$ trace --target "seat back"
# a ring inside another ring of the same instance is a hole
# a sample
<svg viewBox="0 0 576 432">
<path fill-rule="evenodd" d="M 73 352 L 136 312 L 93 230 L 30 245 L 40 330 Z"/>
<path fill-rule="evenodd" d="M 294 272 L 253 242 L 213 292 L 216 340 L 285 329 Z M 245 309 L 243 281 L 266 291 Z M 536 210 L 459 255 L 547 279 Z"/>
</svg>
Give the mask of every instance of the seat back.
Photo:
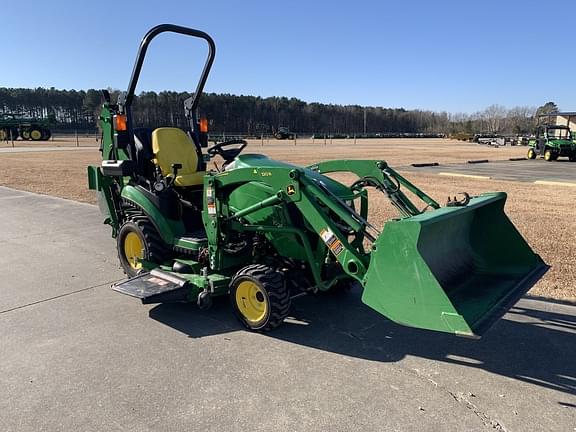
<svg viewBox="0 0 576 432">
<path fill-rule="evenodd" d="M 178 128 L 163 127 L 155 129 L 152 133 L 152 148 L 154 155 L 154 163 L 159 166 L 163 175 L 166 176 L 172 174 L 172 164 L 181 164 L 182 168 L 178 170 L 178 174 L 177 178 L 181 177 L 184 178 L 197 173 L 198 163 L 198 157 L 195 145 L 189 136 L 182 130 Z"/>
<path fill-rule="evenodd" d="M 134 143 L 129 148 L 130 157 L 136 164 L 138 174 L 145 176 L 143 177 L 151 178 L 153 174 L 153 169 L 154 167 L 152 161 L 154 155 L 152 149 L 151 138 L 153 129 L 149 128 L 136 128 L 134 131 Z"/>
</svg>

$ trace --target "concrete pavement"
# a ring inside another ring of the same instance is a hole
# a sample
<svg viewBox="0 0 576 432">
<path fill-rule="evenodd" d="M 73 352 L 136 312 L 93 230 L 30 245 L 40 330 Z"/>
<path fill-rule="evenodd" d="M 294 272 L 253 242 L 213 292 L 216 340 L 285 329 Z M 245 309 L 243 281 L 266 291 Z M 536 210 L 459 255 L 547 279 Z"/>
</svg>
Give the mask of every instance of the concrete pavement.
<svg viewBox="0 0 576 432">
<path fill-rule="evenodd" d="M 402 171 L 422 172 L 442 174 L 448 174 L 485 177 L 500 180 L 505 180 L 527 182 L 535 182 L 539 181 L 576 184 L 576 163 L 570 162 L 564 158 L 557 161 L 551 162 L 547 162 L 542 159 L 515 161 L 498 160 L 486 163 L 468 164 L 469 163 L 447 164 L 441 164 L 437 166 L 423 167 L 413 167 L 411 166 L 401 167 Z"/>
<path fill-rule="evenodd" d="M 361 304 L 358 291 L 336 296 L 303 297 L 294 300 L 292 316 L 278 331 L 265 335 L 242 331 L 224 298 L 209 311 L 201 312 L 193 305 L 141 305 L 138 301 L 109 290 L 110 283 L 122 277 L 109 227 L 103 225 L 97 207 L 0 187 L 0 431 L 246 431 L 452 431 L 456 430 L 574 431 L 576 427 L 576 306 L 525 298 L 479 342 L 402 327 L 393 324 Z"/>
</svg>

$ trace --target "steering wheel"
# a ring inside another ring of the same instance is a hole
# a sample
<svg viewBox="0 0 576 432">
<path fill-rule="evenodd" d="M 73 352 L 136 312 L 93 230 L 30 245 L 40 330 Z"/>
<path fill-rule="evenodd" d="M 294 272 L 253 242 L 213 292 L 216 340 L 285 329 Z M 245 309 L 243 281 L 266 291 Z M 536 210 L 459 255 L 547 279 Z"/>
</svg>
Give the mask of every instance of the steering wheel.
<svg viewBox="0 0 576 432">
<path fill-rule="evenodd" d="M 212 157 L 218 155 L 220 156 L 227 162 L 231 161 L 238 156 L 247 145 L 247 141 L 240 139 L 234 139 L 215 144 L 207 149 L 207 153 Z M 224 149 L 224 147 L 233 146 L 237 146 L 229 149 Z"/>
</svg>

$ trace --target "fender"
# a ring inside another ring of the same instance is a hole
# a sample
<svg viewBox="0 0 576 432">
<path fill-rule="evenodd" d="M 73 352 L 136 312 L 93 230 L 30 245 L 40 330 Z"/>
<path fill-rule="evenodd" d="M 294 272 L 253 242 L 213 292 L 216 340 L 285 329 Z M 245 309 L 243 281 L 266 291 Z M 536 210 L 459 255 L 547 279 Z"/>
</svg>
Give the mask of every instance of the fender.
<svg viewBox="0 0 576 432">
<path fill-rule="evenodd" d="M 184 224 L 180 221 L 174 221 L 166 218 L 154 204 L 141 192 L 135 187 L 131 185 L 127 185 L 122 189 L 121 196 L 122 198 L 129 201 L 141 209 L 144 214 L 146 215 L 157 230 L 160 236 L 167 244 L 174 245 L 176 241 L 176 239 L 184 234 L 185 230 Z"/>
</svg>

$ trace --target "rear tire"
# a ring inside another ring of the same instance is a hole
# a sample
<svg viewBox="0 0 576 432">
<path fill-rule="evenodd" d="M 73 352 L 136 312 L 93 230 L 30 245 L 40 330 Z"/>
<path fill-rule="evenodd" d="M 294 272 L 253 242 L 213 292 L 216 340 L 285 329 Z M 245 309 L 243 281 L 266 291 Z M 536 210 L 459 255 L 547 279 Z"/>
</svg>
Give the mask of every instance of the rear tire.
<svg viewBox="0 0 576 432">
<path fill-rule="evenodd" d="M 22 129 L 20 132 L 20 135 L 23 140 L 30 140 L 30 131 L 26 129 Z"/>
<path fill-rule="evenodd" d="M 136 276 L 142 268 L 141 259 L 159 264 L 166 260 L 168 253 L 165 245 L 155 228 L 146 216 L 134 216 L 126 221 L 121 227 L 117 237 L 117 248 L 120 264 L 127 276 L 132 277 Z"/>
<path fill-rule="evenodd" d="M 569 156 L 569 161 L 572 162 L 576 162 L 576 153 L 573 153 L 573 154 Z"/>
<path fill-rule="evenodd" d="M 254 331 L 267 332 L 281 325 L 289 313 L 291 302 L 290 293 L 282 273 L 265 265 L 256 264 L 245 267 L 236 273 L 230 285 L 230 297 L 235 314 L 246 328 Z"/>
<path fill-rule="evenodd" d="M 530 159 L 534 159 L 536 158 L 536 154 L 533 148 L 530 148 L 527 153 L 527 158 Z"/>
<path fill-rule="evenodd" d="M 42 140 L 43 135 L 42 131 L 38 128 L 34 127 L 35 128 L 30 129 L 29 133 L 30 139 L 34 141 L 38 141 Z"/>
<path fill-rule="evenodd" d="M 554 160 L 554 156 L 552 151 L 550 150 L 546 150 L 544 154 L 544 159 L 547 161 L 552 161 Z"/>
</svg>

